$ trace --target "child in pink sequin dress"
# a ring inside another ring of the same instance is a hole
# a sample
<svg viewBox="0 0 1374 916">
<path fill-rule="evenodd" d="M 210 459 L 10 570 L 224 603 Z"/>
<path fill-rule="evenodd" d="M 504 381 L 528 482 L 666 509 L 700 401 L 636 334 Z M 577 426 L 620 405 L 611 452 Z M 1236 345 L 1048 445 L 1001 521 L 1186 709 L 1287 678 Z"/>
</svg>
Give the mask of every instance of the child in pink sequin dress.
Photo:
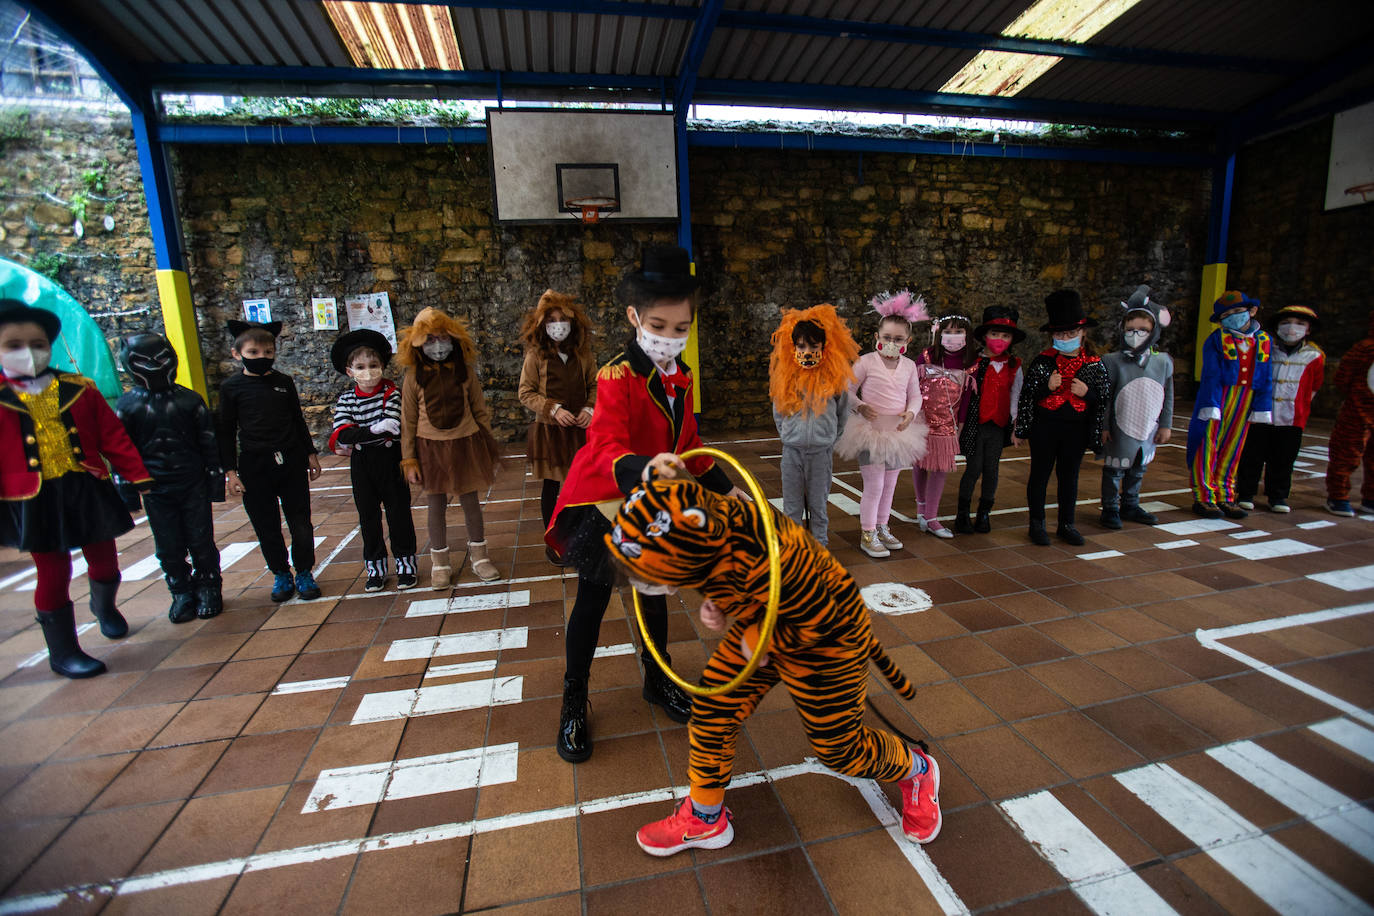
<svg viewBox="0 0 1374 916">
<path fill-rule="evenodd" d="M 941 538 L 952 538 L 954 533 L 939 522 L 939 506 L 947 476 L 954 468 L 959 446 L 959 432 L 965 419 L 974 382 L 969 369 L 977 357 L 967 344 L 972 322 L 964 315 L 950 315 L 937 320 L 933 326 L 934 343 L 916 357 L 918 382 L 922 400 L 922 412 L 929 430 L 927 451 L 913 466 L 919 528 Z"/>
</svg>

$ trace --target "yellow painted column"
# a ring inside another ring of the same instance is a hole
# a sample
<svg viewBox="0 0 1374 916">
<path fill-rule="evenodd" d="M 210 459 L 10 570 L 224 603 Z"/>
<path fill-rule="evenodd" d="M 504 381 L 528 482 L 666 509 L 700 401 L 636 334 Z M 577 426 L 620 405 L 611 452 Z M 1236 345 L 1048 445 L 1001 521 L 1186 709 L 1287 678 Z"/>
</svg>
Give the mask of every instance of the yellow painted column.
<svg viewBox="0 0 1374 916">
<path fill-rule="evenodd" d="M 192 389 L 203 397 L 208 397 L 203 361 L 198 336 L 198 332 L 186 271 L 160 268 L 157 272 L 158 287 L 166 335 L 178 357 L 177 383 Z"/>
<path fill-rule="evenodd" d="M 687 344 L 683 354 L 684 361 L 692 368 L 693 400 L 695 412 L 699 414 L 703 411 L 701 384 L 702 367 L 699 358 L 699 341 L 697 316 L 694 314 Z M 696 275 L 696 266 L 694 260 L 688 264 L 692 276 Z"/>
<path fill-rule="evenodd" d="M 1203 266 L 1196 334 L 1194 369 L 1194 380 L 1200 380 L 1202 368 L 1204 342 L 1217 327 L 1210 321 L 1214 303 L 1226 291 L 1227 263 L 1214 263 Z"/>
</svg>

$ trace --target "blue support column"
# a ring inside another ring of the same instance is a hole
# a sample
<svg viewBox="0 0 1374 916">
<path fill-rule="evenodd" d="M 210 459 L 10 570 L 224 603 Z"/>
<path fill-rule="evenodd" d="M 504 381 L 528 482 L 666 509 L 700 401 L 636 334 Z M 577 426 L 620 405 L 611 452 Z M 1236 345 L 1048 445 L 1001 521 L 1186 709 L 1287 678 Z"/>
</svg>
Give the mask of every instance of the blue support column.
<svg viewBox="0 0 1374 916">
<path fill-rule="evenodd" d="M 1200 380 L 1204 342 L 1214 329 L 1210 320 L 1212 306 L 1227 288 L 1227 249 L 1235 169 L 1236 151 L 1230 131 L 1222 131 L 1218 143 L 1218 155 L 1213 171 L 1206 254 L 1203 268 L 1196 327 L 1194 378 Z"/>
</svg>

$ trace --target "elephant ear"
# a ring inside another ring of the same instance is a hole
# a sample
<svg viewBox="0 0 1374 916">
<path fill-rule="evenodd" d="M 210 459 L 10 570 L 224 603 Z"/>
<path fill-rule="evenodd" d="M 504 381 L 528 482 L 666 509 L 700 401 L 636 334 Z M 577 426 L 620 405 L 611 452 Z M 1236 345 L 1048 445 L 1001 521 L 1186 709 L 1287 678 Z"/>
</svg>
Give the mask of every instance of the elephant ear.
<svg viewBox="0 0 1374 916">
<path fill-rule="evenodd" d="M 1161 306 L 1158 312 L 1160 328 L 1167 328 L 1170 324 L 1172 319 L 1170 310 L 1167 307 Z"/>
</svg>

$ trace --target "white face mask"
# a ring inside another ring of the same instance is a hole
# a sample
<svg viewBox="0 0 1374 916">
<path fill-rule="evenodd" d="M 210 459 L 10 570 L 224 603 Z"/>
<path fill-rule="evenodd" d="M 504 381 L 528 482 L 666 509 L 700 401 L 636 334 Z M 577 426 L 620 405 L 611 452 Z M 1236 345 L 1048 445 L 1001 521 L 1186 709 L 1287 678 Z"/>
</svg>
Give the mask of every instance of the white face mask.
<svg viewBox="0 0 1374 916">
<path fill-rule="evenodd" d="M 1126 330 L 1123 335 L 1124 340 L 1128 348 L 1134 350 L 1139 348 L 1150 337 L 1150 332 L 1146 330 Z"/>
<path fill-rule="evenodd" d="M 374 387 L 380 380 L 383 374 L 381 369 L 365 369 L 363 370 L 350 370 L 351 376 L 359 386 L 368 389 Z"/>
<path fill-rule="evenodd" d="M 951 353 L 958 352 L 964 349 L 967 341 L 967 337 L 966 332 L 960 332 L 942 333 L 941 338 L 941 345 L 944 350 Z"/>
<path fill-rule="evenodd" d="M 1303 339 L 1308 334 L 1308 327 L 1305 322 L 1295 321 L 1283 321 L 1278 325 L 1277 332 L 1279 337 L 1284 341 L 1291 344 Z"/>
<path fill-rule="evenodd" d="M 645 596 L 665 596 L 675 594 L 679 589 L 674 586 L 645 582 L 629 576 L 629 580 L 634 590 Z"/>
<path fill-rule="evenodd" d="M 905 345 L 898 344 L 879 340 L 876 345 L 877 352 L 882 356 L 889 358 L 895 358 L 905 353 Z"/>
<path fill-rule="evenodd" d="M 421 348 L 425 355 L 435 361 L 443 361 L 453 352 L 453 344 L 452 340 L 437 340 L 424 343 Z"/>
<path fill-rule="evenodd" d="M 567 321 L 549 321 L 544 325 L 545 331 L 549 338 L 555 342 L 561 342 L 569 336 L 571 331 L 571 322 Z"/>
<path fill-rule="evenodd" d="M 666 337 L 651 333 L 642 327 L 639 323 L 640 319 L 636 311 L 637 342 L 643 352 L 655 363 L 660 365 L 672 361 L 684 351 L 688 341 L 688 337 L 674 338 Z"/>
<path fill-rule="evenodd" d="M 5 375 L 15 378 L 35 377 L 42 373 L 48 368 L 51 356 L 51 351 L 35 350 L 28 347 L 6 351 L 0 355 L 0 365 L 3 369 Z"/>
</svg>

